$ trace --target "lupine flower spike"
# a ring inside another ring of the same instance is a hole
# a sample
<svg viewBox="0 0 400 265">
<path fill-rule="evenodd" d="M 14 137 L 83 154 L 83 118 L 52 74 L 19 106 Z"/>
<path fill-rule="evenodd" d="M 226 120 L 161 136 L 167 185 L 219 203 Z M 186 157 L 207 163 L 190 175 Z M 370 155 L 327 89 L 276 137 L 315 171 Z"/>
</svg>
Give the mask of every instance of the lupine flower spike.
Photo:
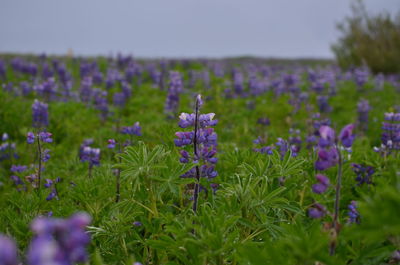
<svg viewBox="0 0 400 265">
<path fill-rule="evenodd" d="M 49 149 L 44 149 L 44 145 L 48 143 L 53 143 L 52 134 L 44 131 L 37 134 L 30 132 L 27 133 L 27 143 L 30 144 L 34 144 L 36 139 L 36 143 L 38 158 L 38 167 L 36 175 L 37 181 L 36 187 L 40 188 L 41 184 L 41 179 L 43 167 L 43 163 L 47 162 L 50 158 Z"/>
<path fill-rule="evenodd" d="M 318 144 L 318 158 L 315 164 L 315 168 L 320 171 L 323 171 L 334 166 L 338 165 L 334 208 L 333 223 L 332 225 L 334 234 L 331 244 L 330 252 L 333 256 L 336 245 L 336 236 L 338 235 L 340 227 L 339 222 L 340 193 L 341 189 L 342 173 L 342 162 L 341 150 L 338 145 L 341 144 L 344 149 L 349 150 L 351 147 L 355 138 L 353 133 L 354 125 L 352 124 L 348 124 L 342 130 L 337 138 L 335 132 L 331 127 L 324 125 L 320 126 L 318 132 L 320 137 Z M 319 194 L 325 192 L 329 185 L 329 180 L 325 175 L 318 174 L 316 177 L 318 183 L 313 185 L 312 189 L 314 193 Z M 315 206 L 308 211 L 314 214 L 309 217 L 318 218 L 324 216 L 316 213 L 322 212 L 320 207 L 315 207 Z"/>
<path fill-rule="evenodd" d="M 217 176 L 217 172 L 215 170 L 215 165 L 217 161 L 216 154 L 217 136 L 213 129 L 207 127 L 217 125 L 217 120 L 213 120 L 215 113 L 204 114 L 200 115 L 200 107 L 202 106 L 203 102 L 199 94 L 196 99 L 195 112 L 194 114 L 182 113 L 179 118 L 180 118 L 179 125 L 181 128 L 194 127 L 194 131 L 184 132 L 176 132 L 177 139 L 174 140 L 176 146 L 180 147 L 193 145 L 193 154 L 191 155 L 188 151 L 184 150 L 179 151 L 181 155 L 180 162 L 183 163 L 187 163 L 191 161 L 196 164 L 193 168 L 181 176 L 184 178 L 194 178 L 195 180 L 193 202 L 193 212 L 197 211 L 199 193 L 202 187 L 200 185 L 200 178 L 205 177 L 211 180 Z M 212 186 L 213 190 L 218 186 L 214 185 Z"/>
</svg>

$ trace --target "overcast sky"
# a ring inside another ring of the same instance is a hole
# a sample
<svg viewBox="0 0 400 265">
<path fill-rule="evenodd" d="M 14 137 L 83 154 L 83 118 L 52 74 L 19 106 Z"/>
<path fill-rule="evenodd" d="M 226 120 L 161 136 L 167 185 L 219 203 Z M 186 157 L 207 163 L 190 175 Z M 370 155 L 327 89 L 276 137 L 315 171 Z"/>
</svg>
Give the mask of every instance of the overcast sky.
<svg viewBox="0 0 400 265">
<path fill-rule="evenodd" d="M 118 52 L 128 53 L 140 57 L 216 57 L 246 55 L 273 57 L 333 57 L 329 47 L 339 35 L 335 27 L 336 22 L 340 21 L 345 15 L 350 13 L 350 0 L 0 0 L 0 52 L 8 52 L 64 54 L 71 48 L 75 54 L 86 55 L 107 55 Z M 366 0 L 366 7 L 372 12 L 400 10 L 400 0 Z"/>
</svg>

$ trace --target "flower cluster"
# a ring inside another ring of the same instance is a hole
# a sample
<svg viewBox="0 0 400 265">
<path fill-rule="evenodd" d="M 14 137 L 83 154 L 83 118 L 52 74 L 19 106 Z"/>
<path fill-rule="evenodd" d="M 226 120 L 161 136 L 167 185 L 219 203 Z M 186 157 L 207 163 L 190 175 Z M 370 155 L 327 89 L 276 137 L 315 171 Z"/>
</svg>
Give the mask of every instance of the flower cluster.
<svg viewBox="0 0 400 265">
<path fill-rule="evenodd" d="M 46 184 L 45 182 L 44 187 L 50 189 L 50 193 L 49 194 L 46 198 L 47 201 L 49 201 L 53 199 L 54 198 L 58 199 L 58 193 L 57 189 L 56 184 L 60 182 L 61 180 L 60 178 L 56 178 L 55 180 L 50 179 L 46 179 Z"/>
<path fill-rule="evenodd" d="M 371 108 L 368 100 L 362 99 L 364 100 L 360 100 L 357 105 L 358 119 L 358 123 L 361 130 L 365 132 L 368 128 L 369 110 L 370 112 Z"/>
<path fill-rule="evenodd" d="M 372 176 L 375 172 L 374 168 L 372 166 L 368 166 L 360 164 L 353 163 L 352 165 L 352 169 L 355 174 L 357 175 L 355 179 L 358 183 L 358 185 L 367 184 L 372 184 Z"/>
<path fill-rule="evenodd" d="M 26 185 L 18 175 L 26 170 L 27 170 L 27 166 L 21 165 L 12 165 L 10 169 L 13 174 L 10 177 L 10 178 L 14 183 L 18 191 L 25 190 L 26 190 Z"/>
<path fill-rule="evenodd" d="M 87 259 L 86 247 L 90 241 L 90 235 L 85 231 L 85 227 L 90 224 L 91 220 L 90 216 L 85 213 L 78 213 L 67 219 L 61 219 L 40 217 L 35 219 L 32 224 L 31 228 L 35 235 L 29 247 L 27 259 L 30 265 L 55 264 L 69 264 L 84 263 Z"/>
<path fill-rule="evenodd" d="M 290 137 L 289 135 L 288 141 L 290 145 L 292 152 L 296 155 L 300 152 L 302 143 L 301 134 L 300 130 L 299 129 L 295 129 L 291 128 L 289 130 Z"/>
<path fill-rule="evenodd" d="M 43 167 L 42 163 L 43 163 L 47 162 L 50 158 L 50 150 L 48 149 L 44 149 L 44 144 L 51 143 L 53 142 L 52 135 L 50 132 L 46 132 L 44 131 L 37 134 L 30 132 L 27 133 L 27 143 L 30 144 L 34 144 L 36 139 L 36 143 L 38 158 L 39 163 L 38 164 L 38 168 L 37 173 L 29 177 L 28 180 L 30 182 L 35 186 L 40 188 L 41 182 L 41 173 L 43 169 Z M 33 184 L 33 180 L 37 179 L 37 185 Z"/>
<path fill-rule="evenodd" d="M 100 165 L 100 154 L 101 152 L 99 148 L 94 148 L 90 146 L 94 143 L 93 139 L 87 139 L 85 140 L 84 140 L 80 147 L 79 152 L 79 158 L 81 162 L 88 162 L 89 168 L 89 177 L 91 177 L 91 173 L 93 166 L 97 166 Z"/>
<path fill-rule="evenodd" d="M 217 138 L 217 134 L 215 133 L 213 128 L 208 128 L 208 126 L 213 126 L 217 124 L 217 120 L 213 120 L 215 113 L 208 113 L 210 114 L 199 115 L 199 128 L 196 135 L 197 153 L 190 155 L 188 151 L 184 150 L 179 151 L 181 155 L 180 162 L 183 163 L 188 163 L 191 161 L 195 163 L 204 162 L 204 164 L 200 166 L 200 176 L 211 179 L 217 176 L 217 172 L 213 169 L 217 161 L 216 154 Z M 177 138 L 174 141 L 175 145 L 179 147 L 189 146 L 194 144 L 195 131 L 190 131 L 188 132 L 178 132 L 175 134 Z M 182 128 L 193 127 L 195 121 L 194 114 L 181 113 L 180 117 L 179 126 Z M 197 170 L 193 168 L 180 177 L 194 178 Z"/>
<path fill-rule="evenodd" d="M 391 151 L 400 150 L 400 113 L 385 113 L 384 120 L 385 118 L 385 120 L 382 125 L 382 130 L 383 130 L 381 138 L 382 143 L 381 148 L 374 148 L 375 151 L 385 151 L 389 152 Z"/>
<path fill-rule="evenodd" d="M 192 146 L 194 147 L 194 152 L 189 152 L 183 148 L 180 152 L 181 156 L 180 161 L 182 163 L 187 163 L 192 162 L 197 165 L 180 177 L 185 178 L 205 178 L 212 179 L 217 176 L 217 172 L 215 169 L 215 165 L 218 160 L 215 156 L 217 152 L 216 148 L 217 144 L 217 135 L 210 126 L 215 126 L 218 121 L 213 119 L 215 115 L 214 113 L 204 114 L 200 115 L 198 112 L 202 102 L 199 94 L 196 101 L 197 106 L 195 114 L 182 113 L 179 117 L 180 119 L 178 124 L 182 128 L 194 127 L 196 130 L 184 132 L 176 132 L 174 136 L 178 137 L 174 140 L 175 145 L 179 147 Z"/>
<path fill-rule="evenodd" d="M 341 131 L 337 140 L 335 137 L 335 131 L 331 127 L 323 125 L 319 129 L 319 136 L 320 136 L 318 144 L 318 159 L 315 164 L 316 169 L 322 171 L 334 166 L 338 163 L 339 157 L 339 153 L 337 146 L 338 141 L 340 141 L 344 147 L 349 149 L 352 145 L 355 137 L 353 133 L 354 125 L 350 124 L 344 127 Z"/>
<path fill-rule="evenodd" d="M 142 135 L 141 131 L 141 127 L 139 123 L 140 122 L 135 122 L 134 125 L 130 126 L 126 126 L 122 128 L 121 132 L 122 134 L 133 135 L 140 136 Z"/>
<path fill-rule="evenodd" d="M 124 146 L 127 146 L 132 144 L 132 136 L 142 136 L 142 129 L 139 122 L 135 122 L 134 125 L 130 126 L 124 126 L 119 132 L 122 134 L 129 135 L 131 138 L 124 143 Z M 107 144 L 107 148 L 112 149 L 114 149 L 117 145 L 117 141 L 114 139 L 108 139 Z M 121 150 L 117 151 L 120 152 Z"/>
<path fill-rule="evenodd" d="M 332 111 L 332 107 L 330 106 L 328 102 L 329 98 L 326 96 L 318 96 L 317 99 L 317 104 L 320 112 L 323 113 L 327 113 Z"/>
<path fill-rule="evenodd" d="M 262 117 L 258 119 L 257 122 L 257 123 L 261 125 L 268 126 L 270 125 L 270 119 L 266 117 Z"/>
<path fill-rule="evenodd" d="M 165 113 L 169 114 L 170 115 L 176 113 L 178 110 L 180 97 L 179 95 L 183 90 L 183 83 L 182 78 L 180 73 L 175 71 L 171 71 L 170 74 L 170 81 L 165 106 Z"/>
<path fill-rule="evenodd" d="M 40 128 L 47 127 L 49 123 L 48 114 L 48 105 L 39 101 L 36 99 L 33 104 L 32 107 L 32 123 L 33 127 L 38 128 Z"/>
<path fill-rule="evenodd" d="M 81 156 L 81 161 L 84 162 L 86 161 L 89 162 L 89 166 L 91 167 L 100 165 L 100 149 L 98 148 L 93 148 L 89 146 L 85 146 L 82 151 Z"/>
<path fill-rule="evenodd" d="M 326 176 L 321 174 L 317 174 L 315 177 L 318 183 L 314 184 L 312 187 L 312 191 L 315 193 L 320 194 L 325 192 L 329 186 L 330 184 L 329 178 Z"/>
<path fill-rule="evenodd" d="M 324 217 L 327 213 L 327 211 L 326 207 L 318 203 L 314 203 L 308 210 L 308 213 L 309 217 L 316 219 Z"/>
<path fill-rule="evenodd" d="M 17 248 L 15 242 L 11 239 L 5 236 L 0 234 L 0 264 L 5 265 L 16 265 L 20 264 L 18 260 L 17 253 Z"/>
<path fill-rule="evenodd" d="M 335 136 L 335 131 L 331 127 L 324 125 L 320 126 L 319 130 L 318 153 L 318 158 L 315 164 L 315 168 L 320 171 L 323 171 L 339 164 L 338 177 L 338 184 L 336 192 L 335 213 L 335 217 L 334 224 L 336 228 L 338 205 L 341 177 L 341 163 L 342 163 L 340 151 L 338 144 L 340 143 L 345 149 L 350 149 L 353 143 L 355 137 L 353 133 L 354 124 L 349 124 L 342 129 L 338 137 Z M 324 193 L 330 185 L 329 177 L 318 173 L 316 176 L 317 183 L 312 186 L 312 192 L 319 194 Z M 322 218 L 327 212 L 325 207 L 319 204 L 314 204 L 309 210 L 309 216 L 313 218 Z"/>
<path fill-rule="evenodd" d="M 17 153 L 16 152 L 16 144 L 14 143 L 8 143 L 9 137 L 7 133 L 3 133 L 1 140 L 2 142 L 0 146 L 0 162 L 4 160 L 13 159 L 18 159 L 19 157 Z"/>
<path fill-rule="evenodd" d="M 348 209 L 349 223 L 360 223 L 360 216 L 357 210 L 357 205 L 356 201 L 350 201 L 352 202 L 348 205 Z"/>
</svg>

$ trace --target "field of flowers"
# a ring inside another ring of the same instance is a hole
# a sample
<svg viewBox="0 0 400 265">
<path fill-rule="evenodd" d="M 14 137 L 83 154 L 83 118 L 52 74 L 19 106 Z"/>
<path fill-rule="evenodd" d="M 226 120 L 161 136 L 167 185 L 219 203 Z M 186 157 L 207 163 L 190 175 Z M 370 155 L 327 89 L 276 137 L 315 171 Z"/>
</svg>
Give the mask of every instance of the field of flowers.
<svg viewBox="0 0 400 265">
<path fill-rule="evenodd" d="M 400 76 L 373 75 L 365 68 L 342 70 L 328 62 L 274 62 L 258 59 L 206 60 L 141 60 L 126 56 L 92 58 L 2 55 L 0 63 L 0 265 L 135 264 L 361 264 L 398 264 L 400 260 Z"/>
</svg>

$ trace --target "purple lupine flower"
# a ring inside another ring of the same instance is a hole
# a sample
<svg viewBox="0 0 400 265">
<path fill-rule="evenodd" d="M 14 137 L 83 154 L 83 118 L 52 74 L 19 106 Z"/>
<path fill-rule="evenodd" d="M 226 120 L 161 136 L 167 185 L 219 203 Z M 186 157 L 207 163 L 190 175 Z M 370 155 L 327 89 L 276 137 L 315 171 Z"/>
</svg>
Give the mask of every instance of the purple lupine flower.
<svg viewBox="0 0 400 265">
<path fill-rule="evenodd" d="M 315 164 L 316 169 L 322 171 L 334 166 L 338 163 L 339 157 L 339 156 L 338 152 L 336 148 L 331 147 L 330 149 L 319 149 L 318 154 L 318 159 Z"/>
<path fill-rule="evenodd" d="M 20 191 L 25 189 L 26 187 L 25 183 L 21 180 L 21 178 L 15 175 L 11 175 L 13 176 L 10 176 L 10 178 L 13 182 L 17 189 L 17 191 Z"/>
<path fill-rule="evenodd" d="M 349 223 L 355 223 L 359 224 L 360 222 L 360 216 L 357 210 L 357 205 L 356 201 L 350 201 L 352 202 L 348 205 L 348 209 Z"/>
<path fill-rule="evenodd" d="M 175 135 L 178 138 L 173 140 L 176 146 L 181 147 L 187 145 L 191 145 L 194 137 L 194 132 L 176 132 Z"/>
<path fill-rule="evenodd" d="M 353 133 L 354 125 L 352 124 L 348 124 L 350 125 L 346 125 L 341 131 L 339 135 L 339 139 L 344 147 L 349 148 L 351 147 L 355 138 L 355 136 Z"/>
<path fill-rule="evenodd" d="M 47 162 L 50 158 L 50 150 L 48 149 L 44 149 L 42 155 L 42 162 Z"/>
<path fill-rule="evenodd" d="M 368 81 L 369 75 L 368 69 L 358 68 L 357 67 L 354 71 L 354 78 L 357 85 L 360 88 Z"/>
<path fill-rule="evenodd" d="M 219 184 L 215 183 L 211 183 L 210 186 L 212 190 L 214 195 L 215 195 L 217 190 L 218 190 L 219 186 Z"/>
<path fill-rule="evenodd" d="M 392 151 L 396 150 L 400 150 L 400 113 L 385 113 L 384 117 L 385 121 L 382 124 L 382 136 L 381 134 L 382 147 L 380 148 L 375 148 L 376 151 L 382 152 L 386 152 L 390 153 Z"/>
<path fill-rule="evenodd" d="M 33 127 L 39 128 L 42 127 L 47 127 L 49 123 L 48 116 L 48 105 L 39 101 L 36 98 L 32 106 L 32 113 Z"/>
<path fill-rule="evenodd" d="M 317 219 L 321 218 L 325 216 L 327 212 L 326 207 L 318 203 L 314 203 L 308 210 L 308 213 L 309 217 L 316 219 Z"/>
<path fill-rule="evenodd" d="M 272 155 L 273 153 L 274 148 L 275 150 L 275 146 L 271 145 L 270 146 L 266 146 L 259 148 L 255 148 L 254 151 L 257 152 L 261 153 L 262 154 Z"/>
<path fill-rule="evenodd" d="M 266 139 L 265 139 L 260 136 L 258 136 L 257 139 L 253 140 L 253 143 L 256 144 L 262 144 L 266 143 Z"/>
<path fill-rule="evenodd" d="M 111 149 L 115 148 L 116 144 L 116 141 L 113 139 L 108 139 L 108 143 L 107 148 Z"/>
<path fill-rule="evenodd" d="M 323 125 L 319 128 L 319 132 L 320 138 L 318 145 L 323 148 L 326 147 L 333 145 L 335 141 L 335 133 L 333 129 L 331 127 Z"/>
<path fill-rule="evenodd" d="M 213 120 L 215 113 L 210 113 L 206 114 L 203 114 L 199 115 L 198 121 L 201 128 L 203 128 L 211 126 L 215 126 L 218 122 L 218 120 Z M 179 124 L 178 122 L 179 127 L 184 128 L 190 127 L 194 126 L 195 120 L 195 114 L 182 113 L 179 117 Z"/>
<path fill-rule="evenodd" d="M 177 138 L 174 140 L 175 146 L 182 147 L 193 145 L 193 154 L 189 156 L 189 152 L 184 149 L 180 151 L 181 156 L 180 161 L 182 163 L 187 163 L 191 161 L 196 165 L 180 177 L 185 178 L 192 178 L 196 179 L 193 200 L 194 200 L 193 209 L 196 213 L 198 194 L 202 188 L 199 182 L 201 178 L 206 178 L 210 180 L 216 177 L 218 174 L 214 167 L 217 162 L 217 158 L 215 156 L 217 152 L 216 148 L 217 144 L 217 134 L 215 133 L 213 128 L 208 127 L 217 125 L 217 120 L 212 120 L 216 114 L 212 113 L 200 115 L 199 111 L 201 106 L 203 103 L 199 94 L 196 99 L 195 114 L 182 113 L 179 117 L 180 119 L 178 124 L 181 128 L 194 127 L 194 131 L 182 132 L 176 132 L 175 134 Z"/>
<path fill-rule="evenodd" d="M 329 186 L 330 183 L 329 178 L 324 175 L 320 174 L 317 174 L 315 177 L 318 182 L 318 183 L 313 185 L 312 188 L 312 190 L 314 193 L 321 194 L 325 192 Z"/>
<path fill-rule="evenodd" d="M 44 185 L 45 188 L 49 188 L 53 185 L 54 181 L 50 179 L 46 179 L 46 183 Z"/>
<path fill-rule="evenodd" d="M 235 69 L 233 73 L 233 80 L 234 90 L 236 94 L 241 95 L 244 91 L 244 84 L 243 86 L 244 78 L 243 73 L 236 69 Z"/>
<path fill-rule="evenodd" d="M 374 168 L 372 166 L 368 166 L 360 164 L 355 164 L 354 162 L 352 165 L 352 169 L 356 176 L 355 180 L 358 182 L 358 185 L 367 184 L 372 184 L 372 176 L 375 172 Z"/>
<path fill-rule="evenodd" d="M 345 148 L 350 148 L 352 145 L 355 137 L 352 133 L 354 126 L 353 124 L 349 124 L 344 127 L 341 131 L 337 140 L 335 137 L 335 131 L 330 127 L 325 125 L 320 127 L 319 130 L 320 139 L 318 145 L 319 145 L 318 154 L 318 159 L 315 164 L 316 170 L 325 170 L 337 164 L 339 160 L 339 156 L 338 149 L 335 143 L 339 140 Z"/>
<path fill-rule="evenodd" d="M 168 115 L 172 115 L 175 114 L 178 110 L 180 98 L 180 94 L 183 90 L 183 83 L 181 75 L 179 72 L 171 71 L 170 74 L 170 80 L 167 97 L 166 96 L 165 111 Z"/>
<path fill-rule="evenodd" d="M 16 265 L 20 264 L 18 260 L 17 253 L 17 248 L 15 242 L 11 239 L 5 236 L 0 234 L 0 264 L 3 265 Z"/>
<path fill-rule="evenodd" d="M 262 117 L 258 119 L 257 122 L 259 124 L 266 126 L 270 125 L 270 121 L 269 118 L 265 117 Z"/>
<path fill-rule="evenodd" d="M 124 134 L 140 136 L 142 135 L 141 131 L 141 127 L 139 122 L 135 122 L 133 126 L 127 126 L 122 128 L 121 133 Z"/>
<path fill-rule="evenodd" d="M 26 170 L 27 168 L 27 166 L 23 165 L 12 165 L 11 167 L 11 171 L 15 173 L 20 173 Z"/>
<path fill-rule="evenodd" d="M 357 105 L 358 119 L 358 123 L 360 127 L 363 131 L 366 131 L 368 128 L 369 110 L 370 112 L 371 108 L 368 100 L 362 99 L 364 100 L 360 100 Z"/>
<path fill-rule="evenodd" d="M 126 95 L 124 93 L 120 92 L 121 93 L 115 93 L 113 96 L 113 104 L 118 107 L 123 107 L 125 105 L 126 101 Z"/>
<path fill-rule="evenodd" d="M 290 144 L 292 152 L 296 153 L 295 154 L 299 153 L 301 149 L 302 141 L 299 129 L 295 129 L 291 128 L 289 130 L 290 137 L 288 139 L 288 143 Z"/>
<path fill-rule="evenodd" d="M 31 93 L 33 89 L 31 85 L 27 82 L 20 82 L 20 88 L 22 92 L 22 95 L 26 96 L 30 94 Z"/>
<path fill-rule="evenodd" d="M 313 121 L 313 125 L 314 129 L 319 130 L 320 127 L 325 125 L 326 126 L 330 126 L 331 122 L 330 119 L 321 119 L 321 117 L 320 113 L 314 113 L 312 116 Z"/>
<path fill-rule="evenodd" d="M 277 138 L 277 143 L 276 141 L 275 145 L 278 146 L 281 159 L 283 159 L 288 151 L 290 150 L 291 151 L 291 155 L 292 157 L 296 157 L 299 150 L 300 149 L 295 146 L 297 145 L 289 145 L 291 144 L 287 141 L 281 138 Z"/>
<path fill-rule="evenodd" d="M 87 139 L 85 139 L 80 146 L 79 151 L 79 159 L 82 160 L 83 153 L 83 149 L 88 146 L 91 146 L 94 142 L 95 141 L 91 138 Z"/>
<path fill-rule="evenodd" d="M 69 264 L 84 263 L 87 259 L 86 247 L 90 241 L 90 235 L 85 231 L 85 227 L 90 224 L 91 220 L 90 216 L 85 213 L 78 213 L 67 219 L 60 219 L 40 217 L 35 219 L 32 223 L 31 228 L 35 235 L 29 247 L 27 259 L 29 265 L 58 264 Z"/>
<path fill-rule="evenodd" d="M 35 134 L 31 132 L 28 132 L 27 135 L 27 143 L 29 144 L 33 144 L 35 140 Z"/>
<path fill-rule="evenodd" d="M 37 93 L 38 94 L 45 98 L 49 100 L 55 97 L 55 96 L 57 92 L 57 84 L 54 78 L 52 77 L 42 83 L 35 85 L 33 88 Z"/>
<path fill-rule="evenodd" d="M 83 102 L 88 103 L 91 99 L 93 92 L 92 86 L 93 82 L 92 83 L 92 78 L 88 76 L 89 77 L 84 77 L 81 81 L 81 85 L 79 90 L 80 100 Z"/>
<path fill-rule="evenodd" d="M 306 147 L 307 149 L 311 149 L 317 144 L 318 140 L 317 136 L 315 135 L 308 135 L 306 138 L 306 143 L 307 143 Z"/>
<path fill-rule="evenodd" d="M 81 161 L 84 162 L 86 161 L 89 162 L 90 167 L 100 165 L 100 149 L 98 148 L 93 148 L 89 146 L 85 146 L 82 151 L 81 156 Z"/>
<path fill-rule="evenodd" d="M 134 221 L 132 224 L 137 227 L 143 226 L 141 225 L 143 224 L 139 221 Z"/>
<path fill-rule="evenodd" d="M 9 138 L 7 133 L 3 133 L 2 137 L 2 141 L 4 141 L 4 143 L 1 143 L 0 148 L 0 161 L 1 161 L 14 158 L 17 159 L 19 158 L 18 154 L 16 152 L 16 144 L 7 142 L 8 138 Z"/>
<path fill-rule="evenodd" d="M 56 189 L 52 189 L 48 196 L 46 198 L 47 201 L 49 201 L 55 198 L 57 198 L 58 194 L 57 195 L 57 191 Z"/>
<path fill-rule="evenodd" d="M 53 139 L 51 138 L 52 136 L 52 134 L 48 132 L 40 132 L 38 135 L 38 136 L 40 140 L 41 141 L 45 143 L 49 143 L 53 142 Z"/>
<path fill-rule="evenodd" d="M 320 112 L 323 113 L 327 113 L 332 111 L 332 107 L 329 105 L 328 100 L 329 98 L 326 96 L 318 96 L 317 99 L 317 104 Z"/>
<path fill-rule="evenodd" d="M 126 81 L 122 81 L 121 84 L 121 88 L 122 92 L 125 97 L 125 101 L 129 98 L 130 98 L 132 93 L 132 89 L 131 85 L 127 82 Z"/>
<path fill-rule="evenodd" d="M 46 198 L 47 201 L 49 201 L 55 198 L 58 200 L 58 195 L 57 186 L 55 185 L 61 181 L 61 177 L 60 179 L 59 177 L 54 180 L 48 179 L 46 179 L 46 184 L 45 182 L 44 187 L 50 189 L 50 193 L 49 194 Z"/>
<path fill-rule="evenodd" d="M 94 107 L 98 110 L 100 111 L 100 117 L 104 120 L 108 117 L 109 113 L 109 109 L 107 97 L 107 91 L 103 91 L 99 89 L 94 89 L 93 92 L 93 97 Z"/>
</svg>

